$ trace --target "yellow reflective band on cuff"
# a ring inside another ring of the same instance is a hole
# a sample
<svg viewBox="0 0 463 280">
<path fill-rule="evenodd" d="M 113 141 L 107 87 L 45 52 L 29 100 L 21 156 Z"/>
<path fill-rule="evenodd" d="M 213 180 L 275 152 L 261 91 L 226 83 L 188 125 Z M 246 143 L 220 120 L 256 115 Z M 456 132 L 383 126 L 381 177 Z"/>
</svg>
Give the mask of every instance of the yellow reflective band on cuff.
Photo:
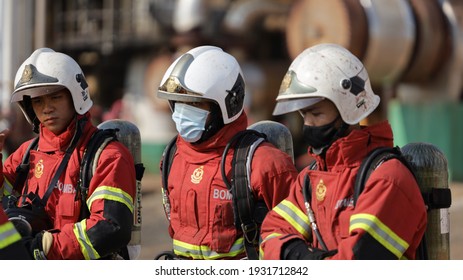
<svg viewBox="0 0 463 280">
<path fill-rule="evenodd" d="M 4 177 L 4 182 L 1 188 L 0 189 L 0 196 L 1 198 L 2 194 L 5 196 L 11 195 L 13 192 L 13 187 L 11 183 Z"/>
<path fill-rule="evenodd" d="M 88 260 L 99 259 L 100 257 L 99 253 L 95 250 L 88 237 L 86 231 L 86 219 L 85 219 L 80 222 L 74 224 L 73 231 L 76 238 L 80 246 L 82 254 L 83 254 L 85 259 Z"/>
<path fill-rule="evenodd" d="M 244 253 L 244 238 L 242 237 L 237 239 L 230 249 L 229 253 L 219 253 L 213 250 L 209 247 L 205 245 L 197 245 L 191 244 L 177 240 L 173 239 L 173 245 L 174 253 L 178 255 L 178 256 L 182 256 L 188 258 L 196 259 L 211 260 L 229 257 L 234 257 Z"/>
<path fill-rule="evenodd" d="M 21 236 L 16 230 L 14 226 L 11 222 L 8 222 L 3 225 L 0 225 L 0 249 L 6 248 L 7 247 L 12 244 L 21 240 Z"/>
<path fill-rule="evenodd" d="M 399 258 L 401 258 L 410 245 L 402 239 L 376 217 L 370 214 L 357 214 L 351 216 L 350 221 L 349 233 L 356 229 L 362 229 L 369 233 L 373 238 Z"/>
<path fill-rule="evenodd" d="M 100 199 L 116 201 L 122 203 L 127 206 L 132 213 L 133 213 L 133 199 L 129 194 L 122 190 L 123 189 L 113 187 L 105 186 L 101 186 L 97 188 L 87 200 L 87 204 L 89 209 L 91 209 L 91 206 L 94 201 Z"/>
<path fill-rule="evenodd" d="M 309 223 L 308 216 L 303 212 L 296 206 L 288 200 L 284 200 L 278 204 L 273 210 L 281 216 L 303 236 L 307 239 L 309 238 L 309 232 L 311 231 Z"/>
<path fill-rule="evenodd" d="M 282 236 L 282 234 L 280 233 L 272 233 L 268 235 L 261 243 L 259 250 L 259 259 L 263 259 L 264 257 L 264 253 L 262 247 L 263 244 L 267 241 L 277 237 Z"/>
</svg>

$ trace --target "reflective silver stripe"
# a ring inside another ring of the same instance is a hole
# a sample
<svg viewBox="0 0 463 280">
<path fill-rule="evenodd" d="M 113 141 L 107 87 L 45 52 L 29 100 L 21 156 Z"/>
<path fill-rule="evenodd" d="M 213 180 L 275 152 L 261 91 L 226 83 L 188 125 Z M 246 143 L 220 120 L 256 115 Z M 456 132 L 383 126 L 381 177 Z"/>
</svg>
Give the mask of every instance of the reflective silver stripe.
<svg viewBox="0 0 463 280">
<path fill-rule="evenodd" d="M 94 201 L 98 199 L 113 200 L 124 204 L 128 207 L 131 212 L 133 212 L 133 199 L 129 194 L 122 190 L 123 189 L 107 186 L 101 186 L 97 188 L 87 200 L 87 204 L 89 209 L 91 209 L 91 206 Z"/>
<path fill-rule="evenodd" d="M 174 239 L 173 244 L 174 253 L 181 256 L 194 259 L 198 259 L 211 260 L 228 257 L 234 257 L 244 253 L 244 238 L 242 237 L 237 239 L 230 249 L 229 253 L 218 253 L 214 251 L 209 247 L 205 245 L 197 245 L 191 244 Z"/>
<path fill-rule="evenodd" d="M 362 229 L 369 233 L 373 238 L 399 258 L 402 258 L 404 252 L 408 249 L 409 245 L 406 241 L 401 238 L 388 227 L 380 221 L 377 217 L 370 214 L 356 214 L 351 216 L 350 222 L 349 233 L 356 229 Z"/>
<path fill-rule="evenodd" d="M 307 215 L 303 212 L 294 204 L 287 200 L 284 200 L 278 204 L 273 210 L 281 216 L 292 226 L 305 238 L 308 239 L 310 235 L 311 230 L 308 219 Z"/>
<path fill-rule="evenodd" d="M 21 240 L 21 236 L 20 235 L 16 230 L 14 226 L 11 222 L 8 222 L 0 226 L 0 249 L 2 249 L 12 244 Z"/>
<path fill-rule="evenodd" d="M 86 260 L 93 259 L 98 259 L 101 257 L 98 253 L 93 247 L 86 233 L 86 219 L 85 219 L 80 222 L 74 224 L 73 232 L 81 248 L 81 251 L 84 256 Z"/>
</svg>

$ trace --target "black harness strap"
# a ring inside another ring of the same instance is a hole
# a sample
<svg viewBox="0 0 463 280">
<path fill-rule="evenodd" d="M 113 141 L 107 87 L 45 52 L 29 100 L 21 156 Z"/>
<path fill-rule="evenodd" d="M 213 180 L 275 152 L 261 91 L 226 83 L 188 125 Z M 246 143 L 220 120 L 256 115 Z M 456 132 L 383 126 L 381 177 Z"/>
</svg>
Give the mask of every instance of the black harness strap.
<svg viewBox="0 0 463 280">
<path fill-rule="evenodd" d="M 74 150 L 77 145 L 77 144 L 81 138 L 83 126 L 84 126 L 86 122 L 83 118 L 81 120 L 77 122 L 77 126 L 76 131 L 70 145 L 67 149 L 63 158 L 52 180 L 51 181 L 49 186 L 42 199 L 42 202 L 44 206 L 45 206 L 54 189 L 61 174 L 65 169 Z"/>
<path fill-rule="evenodd" d="M 355 206 L 359 196 L 363 191 L 366 183 L 372 172 L 382 163 L 387 160 L 394 158 L 398 159 L 402 162 L 411 170 L 411 168 L 401 154 L 400 149 L 397 147 L 393 148 L 389 147 L 381 147 L 376 149 L 371 152 L 367 156 L 362 162 L 356 177 L 354 186 L 354 190 L 353 203 L 355 208 Z"/>
<path fill-rule="evenodd" d="M 306 176 L 304 179 L 303 191 L 307 192 L 306 193 L 306 195 L 304 195 L 305 201 L 311 203 L 312 195 L 312 189 L 311 185 L 310 180 L 307 175 Z M 316 170 L 318 166 L 316 161 L 314 160 L 309 164 L 308 169 L 311 170 Z"/>
<path fill-rule="evenodd" d="M 169 176 L 173 160 L 177 148 L 176 144 L 177 136 L 170 140 L 170 141 L 166 147 L 163 152 L 162 158 L 161 169 L 161 176 L 163 192 L 162 196 L 164 209 L 167 218 L 170 222 L 170 203 L 168 195 L 169 195 L 168 186 L 168 176 Z"/>
<path fill-rule="evenodd" d="M 84 152 L 80 168 L 80 176 L 78 184 L 78 189 L 80 193 L 81 201 L 81 210 L 79 220 L 87 218 L 90 214 L 89 210 L 86 204 L 86 201 L 88 197 L 88 193 L 89 185 L 90 181 L 93 176 L 93 167 L 95 160 L 99 160 L 95 156 L 99 149 L 103 149 L 108 143 L 114 140 L 117 140 L 116 133 L 115 129 L 99 129 L 94 133 L 90 139 Z"/>
<path fill-rule="evenodd" d="M 381 147 L 372 151 L 363 161 L 358 171 L 354 186 L 354 192 L 353 203 L 355 207 L 357 201 L 365 186 L 366 182 L 370 176 L 373 171 L 381 164 L 386 161 L 394 158 L 400 160 L 411 172 L 417 181 L 415 171 L 411 165 L 402 153 L 399 147 Z M 417 259 L 421 259 L 424 260 L 428 259 L 427 247 L 426 242 L 426 232 L 422 238 L 416 252 Z M 424 193 L 421 194 L 425 197 Z M 427 203 L 425 198 L 426 205 Z"/>
<path fill-rule="evenodd" d="M 13 189 L 18 189 L 19 187 L 24 185 L 28 175 L 28 173 L 30 169 L 30 163 L 29 159 L 30 155 L 30 150 L 35 150 L 37 147 L 39 139 L 39 137 L 36 137 L 29 145 L 24 154 L 23 157 L 21 164 L 16 168 L 16 179 L 14 183 Z"/>
<path fill-rule="evenodd" d="M 268 210 L 265 206 L 266 211 L 262 209 L 262 204 L 259 204 L 259 211 L 256 212 L 256 201 L 253 196 L 248 178 L 250 170 L 247 169 L 248 158 L 252 158 L 253 149 L 252 148 L 254 143 L 260 144 L 259 139 L 262 139 L 261 142 L 265 139 L 265 135 L 253 130 L 244 130 L 235 135 L 227 145 L 222 156 L 221 167 L 222 176 L 223 180 L 232 194 L 234 207 L 235 225 L 243 231 L 245 247 L 248 259 L 258 260 L 258 253 L 256 249 L 258 245 L 260 226 Z M 234 145 L 236 147 L 233 156 L 231 173 L 232 175 L 230 183 L 225 172 L 225 161 L 229 148 Z M 256 213 L 263 216 L 256 218 Z"/>
</svg>

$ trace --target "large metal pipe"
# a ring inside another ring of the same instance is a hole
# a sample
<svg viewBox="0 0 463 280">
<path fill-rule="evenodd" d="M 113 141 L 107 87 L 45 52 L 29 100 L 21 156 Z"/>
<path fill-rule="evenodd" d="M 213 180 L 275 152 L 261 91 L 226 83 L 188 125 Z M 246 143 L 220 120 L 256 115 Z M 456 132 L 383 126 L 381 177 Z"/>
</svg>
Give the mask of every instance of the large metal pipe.
<svg viewBox="0 0 463 280">
<path fill-rule="evenodd" d="M 368 70 L 372 84 L 385 85 L 391 85 L 396 83 L 408 64 L 410 59 L 416 37 L 416 28 L 411 7 L 407 0 L 390 0 L 386 1 L 380 0 L 359 0 L 364 8 L 367 16 L 369 35 L 367 52 L 363 61 L 365 66 Z"/>
<path fill-rule="evenodd" d="M 229 31 L 235 33 L 245 33 L 249 32 L 249 29 L 260 20 L 269 15 L 285 15 L 289 9 L 289 5 L 283 3 L 278 1 L 266 0 L 243 0 L 234 2 L 229 9 L 228 9 L 223 22 L 225 28 Z"/>
<path fill-rule="evenodd" d="M 289 12 L 286 27 L 286 40 L 289 56 L 293 59 L 305 49 L 311 46 L 321 43 L 335 43 L 341 45 L 349 50 L 360 59 L 364 58 L 368 40 L 368 28 L 366 15 L 364 9 L 358 0 L 298 0 L 293 3 Z"/>
</svg>

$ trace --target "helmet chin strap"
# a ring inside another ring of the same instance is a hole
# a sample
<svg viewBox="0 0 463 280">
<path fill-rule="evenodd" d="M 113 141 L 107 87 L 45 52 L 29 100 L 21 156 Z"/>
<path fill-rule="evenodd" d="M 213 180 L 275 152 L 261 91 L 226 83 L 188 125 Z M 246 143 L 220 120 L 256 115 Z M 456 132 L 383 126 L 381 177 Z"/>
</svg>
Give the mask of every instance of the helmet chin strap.
<svg viewBox="0 0 463 280">
<path fill-rule="evenodd" d="M 33 124 L 33 132 L 37 134 L 39 133 L 40 122 L 36 116 L 35 116 L 32 122 Z"/>
</svg>

